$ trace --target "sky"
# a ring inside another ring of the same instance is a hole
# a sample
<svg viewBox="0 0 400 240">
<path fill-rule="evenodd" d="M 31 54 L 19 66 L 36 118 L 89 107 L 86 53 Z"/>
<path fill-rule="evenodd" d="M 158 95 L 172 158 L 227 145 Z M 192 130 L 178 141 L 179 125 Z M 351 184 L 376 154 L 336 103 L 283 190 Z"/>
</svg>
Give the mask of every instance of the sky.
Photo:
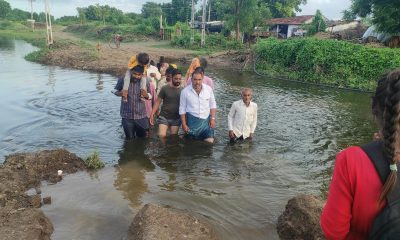
<svg viewBox="0 0 400 240">
<path fill-rule="evenodd" d="M 159 3 L 171 2 L 171 0 L 48 0 L 50 7 L 52 16 L 53 15 L 57 18 L 66 15 L 77 15 L 76 7 L 85 7 L 96 4 L 112 6 L 122 10 L 124 12 L 133 12 L 140 13 L 141 11 L 142 4 L 147 1 L 151 1 Z M 342 11 L 349 8 L 351 3 L 350 0 L 307 0 L 307 4 L 302 6 L 302 12 L 297 13 L 297 15 L 314 15 L 317 9 L 321 10 L 322 14 L 329 19 L 337 20 L 342 18 Z M 26 11 L 30 11 L 30 0 L 5 0 L 9 2 L 12 8 L 18 8 Z M 44 11 L 44 0 L 33 0 L 33 10 L 37 12 Z"/>
</svg>

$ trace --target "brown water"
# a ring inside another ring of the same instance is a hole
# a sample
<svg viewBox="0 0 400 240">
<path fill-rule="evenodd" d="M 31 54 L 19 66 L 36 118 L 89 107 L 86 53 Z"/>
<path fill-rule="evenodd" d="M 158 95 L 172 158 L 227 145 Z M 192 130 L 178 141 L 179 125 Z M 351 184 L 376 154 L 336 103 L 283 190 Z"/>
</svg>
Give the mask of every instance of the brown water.
<svg viewBox="0 0 400 240">
<path fill-rule="evenodd" d="M 236 73 L 210 69 L 209 75 L 215 79 L 218 109 L 216 143 L 211 146 L 204 143 L 171 139 L 164 145 L 154 136 L 149 139 L 124 142 L 119 115 L 119 99 L 109 93 L 117 80 L 112 76 L 39 65 L 24 61 L 23 56 L 35 48 L 21 41 L 0 39 L 0 127 L 0 158 L 12 153 L 62 147 L 83 157 L 97 149 L 108 167 L 94 174 L 80 173 L 63 177 L 63 181 L 55 185 L 44 184 L 42 196 L 51 195 L 54 203 L 42 208 L 56 226 L 52 239 L 123 239 L 135 213 L 146 203 L 150 202 L 182 209 L 188 209 L 206 216 L 215 226 L 223 239 L 278 239 L 275 228 L 278 216 L 282 213 L 287 200 L 301 193 L 321 194 L 320 189 L 326 188 L 335 154 L 348 145 L 365 143 L 370 140 L 375 130 L 369 112 L 369 94 L 322 88 L 258 77 L 250 73 Z M 239 91 L 243 86 L 251 86 L 254 90 L 255 100 L 259 107 L 259 119 L 254 143 L 227 145 L 226 117 L 232 102 L 240 98 Z"/>
</svg>

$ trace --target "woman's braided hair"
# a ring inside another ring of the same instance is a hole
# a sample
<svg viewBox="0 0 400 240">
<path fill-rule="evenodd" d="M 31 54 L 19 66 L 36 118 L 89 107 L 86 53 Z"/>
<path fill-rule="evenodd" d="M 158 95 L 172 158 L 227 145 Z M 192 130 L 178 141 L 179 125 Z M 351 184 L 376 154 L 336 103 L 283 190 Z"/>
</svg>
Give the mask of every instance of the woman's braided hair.
<svg viewBox="0 0 400 240">
<path fill-rule="evenodd" d="M 398 151 L 400 151 L 400 70 L 395 70 L 384 75 L 379 81 L 372 103 L 372 114 L 376 117 L 378 124 L 382 131 L 384 146 L 384 152 L 390 164 L 397 164 L 397 159 Z M 388 194 L 392 191 L 397 179 L 397 171 L 391 171 L 385 182 L 380 197 L 381 202 L 385 201 Z"/>
</svg>

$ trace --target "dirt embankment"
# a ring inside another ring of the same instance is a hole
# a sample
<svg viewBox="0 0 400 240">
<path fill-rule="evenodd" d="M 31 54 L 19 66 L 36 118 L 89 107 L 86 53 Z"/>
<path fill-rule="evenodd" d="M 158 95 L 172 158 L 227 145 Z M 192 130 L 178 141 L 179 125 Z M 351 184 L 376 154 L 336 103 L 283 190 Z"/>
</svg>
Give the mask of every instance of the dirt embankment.
<svg viewBox="0 0 400 240">
<path fill-rule="evenodd" d="M 71 153 L 65 150 L 50 150 L 36 153 L 20 153 L 7 156 L 5 161 L 0 170 L 0 239 L 4 240 L 13 239 L 49 239 L 53 231 L 53 225 L 40 209 L 42 203 L 42 199 L 40 187 L 41 181 L 45 180 L 50 182 L 55 183 L 61 180 L 57 171 L 61 170 L 65 173 L 72 173 L 86 169 L 85 165 L 82 159 Z"/>
<path fill-rule="evenodd" d="M 91 41 L 84 45 L 78 43 L 78 38 L 70 33 L 62 32 L 57 32 L 55 42 L 52 48 L 39 62 L 47 65 L 54 65 L 63 67 L 96 72 L 108 73 L 116 76 L 123 75 L 127 68 L 127 64 L 131 56 L 135 55 L 140 52 L 147 52 L 156 63 L 161 56 L 165 56 L 168 62 L 177 64 L 178 66 L 188 65 L 193 57 L 197 56 L 199 52 L 183 49 L 173 48 L 166 42 L 159 42 L 155 41 L 122 43 L 119 49 L 110 48 L 107 43 L 99 43 Z M 249 54 L 236 51 L 225 51 L 223 52 L 217 52 L 204 56 L 208 61 L 208 65 L 217 68 L 237 70 L 242 70 L 244 66 L 248 66 L 249 60 Z M 59 40 L 70 40 L 66 43 Z"/>
</svg>

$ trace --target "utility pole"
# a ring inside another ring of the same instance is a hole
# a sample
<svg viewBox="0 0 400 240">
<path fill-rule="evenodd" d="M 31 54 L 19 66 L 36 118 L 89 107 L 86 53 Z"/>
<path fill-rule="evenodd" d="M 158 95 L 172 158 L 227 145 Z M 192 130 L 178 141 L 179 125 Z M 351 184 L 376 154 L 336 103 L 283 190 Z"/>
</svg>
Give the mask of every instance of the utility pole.
<svg viewBox="0 0 400 240">
<path fill-rule="evenodd" d="M 191 18 L 191 34 L 190 43 L 193 44 L 194 40 L 194 13 L 195 9 L 194 4 L 194 0 L 192 0 Z"/>
<path fill-rule="evenodd" d="M 49 46 L 53 44 L 53 36 L 52 32 L 51 17 L 50 10 L 48 2 L 48 0 L 45 0 L 45 10 L 46 22 L 47 44 Z"/>
<path fill-rule="evenodd" d="M 209 6 L 208 18 L 208 22 L 210 22 L 211 8 L 211 0 L 209 0 L 208 4 Z"/>
<path fill-rule="evenodd" d="M 31 19 L 33 19 L 33 1 L 35 0 L 30 0 L 31 10 Z"/>
<path fill-rule="evenodd" d="M 27 21 L 31 24 L 32 30 L 33 32 L 34 30 L 35 20 L 33 18 L 33 1 L 36 1 L 34 0 L 28 0 L 30 1 L 31 9 L 31 19 L 30 19 Z"/>
<path fill-rule="evenodd" d="M 203 8 L 202 21 L 202 25 L 201 42 L 201 46 L 202 48 L 205 44 L 205 33 L 206 17 L 206 6 L 207 0 L 203 0 Z"/>
<path fill-rule="evenodd" d="M 163 20 L 163 17 L 161 13 L 160 20 L 160 39 L 163 40 L 165 39 L 164 36 Z"/>
</svg>

